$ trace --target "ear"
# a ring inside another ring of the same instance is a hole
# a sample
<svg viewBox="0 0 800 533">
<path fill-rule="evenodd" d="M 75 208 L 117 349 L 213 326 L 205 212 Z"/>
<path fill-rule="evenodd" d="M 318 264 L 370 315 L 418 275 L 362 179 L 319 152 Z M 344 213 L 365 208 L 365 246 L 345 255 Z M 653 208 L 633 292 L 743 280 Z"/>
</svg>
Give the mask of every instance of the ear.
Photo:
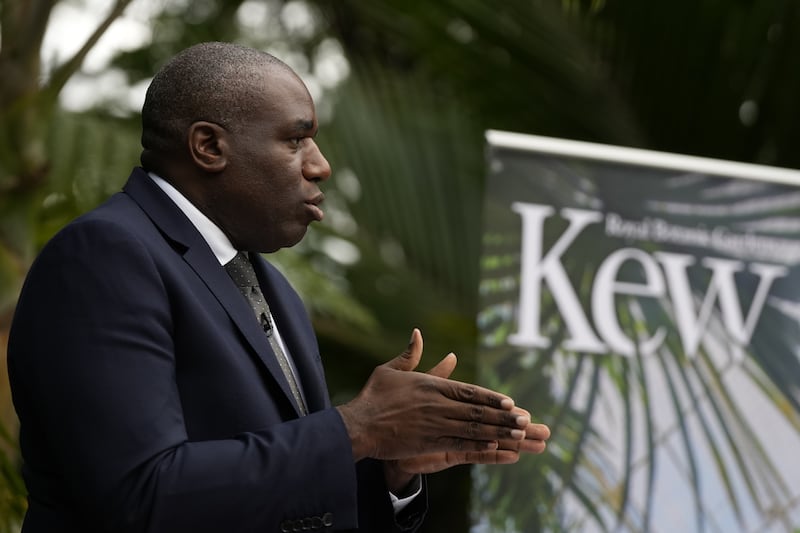
<svg viewBox="0 0 800 533">
<path fill-rule="evenodd" d="M 215 173 L 223 171 L 227 165 L 228 153 L 228 135 L 226 130 L 218 124 L 205 121 L 198 121 L 190 124 L 188 135 L 189 149 L 190 155 L 194 163 L 203 170 L 210 173 Z"/>
</svg>

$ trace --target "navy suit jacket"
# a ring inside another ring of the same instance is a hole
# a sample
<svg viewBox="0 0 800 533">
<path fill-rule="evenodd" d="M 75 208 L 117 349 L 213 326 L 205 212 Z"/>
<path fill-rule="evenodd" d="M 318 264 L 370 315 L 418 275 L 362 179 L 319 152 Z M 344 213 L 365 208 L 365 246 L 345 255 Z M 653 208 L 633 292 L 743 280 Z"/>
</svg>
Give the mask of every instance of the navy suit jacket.
<svg viewBox="0 0 800 533">
<path fill-rule="evenodd" d="M 354 464 L 350 441 L 338 412 L 330 405 L 317 343 L 302 302 L 283 276 L 263 259 L 255 266 L 280 331 L 296 365 L 311 414 L 300 417 L 283 374 L 249 306 L 194 226 L 142 169 L 135 169 L 123 191 L 66 227 L 48 243 L 31 268 L 15 314 L 9 345 L 9 368 L 14 402 L 21 422 L 20 439 L 30 503 L 24 533 L 109 532 L 267 532 L 309 530 L 380 532 L 415 530 L 424 515 L 424 494 L 395 519 L 379 462 L 367 460 Z"/>
</svg>

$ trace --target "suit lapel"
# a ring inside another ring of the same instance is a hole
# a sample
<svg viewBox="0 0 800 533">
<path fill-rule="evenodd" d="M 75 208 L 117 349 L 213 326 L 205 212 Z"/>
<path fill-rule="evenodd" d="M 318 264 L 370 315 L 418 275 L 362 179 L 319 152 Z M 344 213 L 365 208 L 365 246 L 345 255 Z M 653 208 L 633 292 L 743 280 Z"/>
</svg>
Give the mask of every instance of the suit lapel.
<svg viewBox="0 0 800 533">
<path fill-rule="evenodd" d="M 300 415 L 284 375 L 270 346 L 248 303 L 211 250 L 207 243 L 191 222 L 166 194 L 152 181 L 142 169 L 136 168 L 123 189 L 142 209 L 167 238 L 174 243 L 186 262 L 218 300 L 258 358 L 278 385 L 298 416 Z"/>
</svg>

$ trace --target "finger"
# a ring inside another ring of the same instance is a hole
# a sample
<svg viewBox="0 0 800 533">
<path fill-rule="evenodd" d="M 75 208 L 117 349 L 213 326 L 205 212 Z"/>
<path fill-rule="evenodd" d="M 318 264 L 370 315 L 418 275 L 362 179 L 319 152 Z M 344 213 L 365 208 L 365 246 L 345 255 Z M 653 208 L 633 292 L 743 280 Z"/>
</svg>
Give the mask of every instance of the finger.
<svg viewBox="0 0 800 533">
<path fill-rule="evenodd" d="M 467 404 L 460 402 L 452 401 L 448 404 L 437 406 L 435 412 L 430 413 L 426 418 L 439 417 L 436 428 L 440 436 L 474 440 L 495 440 L 499 439 L 522 440 L 526 438 L 528 429 L 531 424 L 528 416 L 519 412 L 496 409 L 489 406 L 477 404 Z M 423 407 L 422 411 L 427 411 L 427 407 Z"/>
<path fill-rule="evenodd" d="M 418 365 L 420 361 L 423 349 L 423 342 L 421 333 L 418 328 L 413 328 L 410 341 L 406 350 L 396 357 L 385 364 L 387 367 L 404 371 L 413 371 Z"/>
<path fill-rule="evenodd" d="M 536 440 L 540 440 L 544 441 L 550 438 L 551 434 L 550 428 L 546 424 L 531 423 L 526 429 L 526 439 Z"/>
<path fill-rule="evenodd" d="M 498 441 L 498 449 L 503 450 L 508 450 L 517 451 L 521 453 L 526 453 L 539 454 L 545 451 L 546 447 L 546 441 L 550 436 L 550 432 L 549 427 L 543 424 L 530 424 L 526 429 L 526 436 L 524 440 L 503 439 Z"/>
<path fill-rule="evenodd" d="M 509 397 L 500 393 L 475 385 L 447 379 L 443 379 L 438 382 L 439 391 L 450 399 L 463 403 L 485 405 L 497 409 L 508 411 L 512 410 L 514 406 L 514 401 Z"/>
<path fill-rule="evenodd" d="M 531 423 L 526 428 L 526 439 L 539 440 L 548 440 L 551 435 L 550 429 L 547 425 L 538 423 Z M 512 412 L 521 416 L 526 416 L 531 419 L 530 413 L 526 410 L 517 406 L 512 409 Z"/>
<path fill-rule="evenodd" d="M 525 430 L 531 425 L 530 417 L 524 412 L 495 407 L 491 404 L 497 402 L 489 402 L 489 404 L 474 403 L 450 399 L 445 399 L 443 403 L 435 407 L 435 413 L 457 422 L 472 422 Z"/>
<path fill-rule="evenodd" d="M 546 448 L 546 441 L 533 439 L 515 440 L 502 439 L 498 441 L 498 450 L 509 451 L 517 453 L 540 454 L 544 452 Z"/>
<path fill-rule="evenodd" d="M 515 405 L 512 410 L 512 412 L 522 415 L 524 415 L 528 417 L 528 418 L 532 418 L 530 412 L 525 409 Z"/>
<path fill-rule="evenodd" d="M 458 465 L 471 464 L 512 464 L 517 462 L 520 456 L 516 452 L 505 450 L 491 450 L 489 451 L 467 452 L 455 452 L 424 454 L 406 459 L 397 462 L 401 470 L 410 474 L 429 474 L 441 471 Z"/>
<path fill-rule="evenodd" d="M 449 452 L 444 454 L 445 458 L 440 464 L 436 465 L 430 464 L 426 465 L 424 456 L 415 462 L 416 458 L 412 458 L 410 466 L 413 464 L 418 473 L 430 473 L 454 466 L 468 464 L 512 464 L 518 462 L 520 456 L 517 452 L 506 450 L 490 450 L 486 451 L 466 452 Z"/>
<path fill-rule="evenodd" d="M 449 353 L 436 365 L 427 372 L 429 374 L 438 377 L 446 379 L 450 376 L 455 369 L 457 364 L 457 358 L 454 353 Z"/>
<path fill-rule="evenodd" d="M 437 439 L 436 445 L 431 447 L 430 452 L 460 453 L 477 452 L 491 452 L 498 450 L 498 443 L 499 439 L 489 440 L 482 440 L 465 438 L 449 437 L 441 437 Z"/>
<path fill-rule="evenodd" d="M 485 446 L 476 446 L 472 443 L 503 440 L 523 441 L 527 433 L 514 422 L 503 425 L 462 420 L 444 419 L 437 426 L 436 430 L 441 435 L 436 439 L 439 446 L 438 451 L 485 451 Z"/>
<path fill-rule="evenodd" d="M 531 423 L 526 429 L 527 434 L 526 439 L 531 439 L 546 440 L 550 438 L 550 428 L 544 424 L 535 424 Z M 511 412 L 522 416 L 526 416 L 530 419 L 532 414 L 520 407 L 514 406 Z"/>
<path fill-rule="evenodd" d="M 494 451 L 476 452 L 469 452 L 458 457 L 447 458 L 453 465 L 458 464 L 513 464 L 518 462 L 520 456 L 517 452 L 499 449 Z"/>
</svg>

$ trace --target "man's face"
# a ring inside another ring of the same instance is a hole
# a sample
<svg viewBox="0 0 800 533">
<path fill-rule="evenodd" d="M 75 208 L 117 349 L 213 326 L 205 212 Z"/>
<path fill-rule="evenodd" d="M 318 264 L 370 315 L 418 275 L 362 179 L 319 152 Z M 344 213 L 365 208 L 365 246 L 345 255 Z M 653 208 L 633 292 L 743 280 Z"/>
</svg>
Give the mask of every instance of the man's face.
<svg viewBox="0 0 800 533">
<path fill-rule="evenodd" d="M 228 161 L 225 170 L 216 177 L 208 207 L 213 219 L 224 231 L 237 249 L 262 252 L 271 252 L 283 247 L 292 246 L 301 240 L 311 222 L 322 219 L 322 212 L 318 205 L 324 198 L 317 184 L 330 176 L 330 166 L 313 140 L 317 126 L 314 104 L 305 86 L 293 73 L 276 68 L 263 83 L 263 99 L 235 132 L 229 132 Z"/>
</svg>

